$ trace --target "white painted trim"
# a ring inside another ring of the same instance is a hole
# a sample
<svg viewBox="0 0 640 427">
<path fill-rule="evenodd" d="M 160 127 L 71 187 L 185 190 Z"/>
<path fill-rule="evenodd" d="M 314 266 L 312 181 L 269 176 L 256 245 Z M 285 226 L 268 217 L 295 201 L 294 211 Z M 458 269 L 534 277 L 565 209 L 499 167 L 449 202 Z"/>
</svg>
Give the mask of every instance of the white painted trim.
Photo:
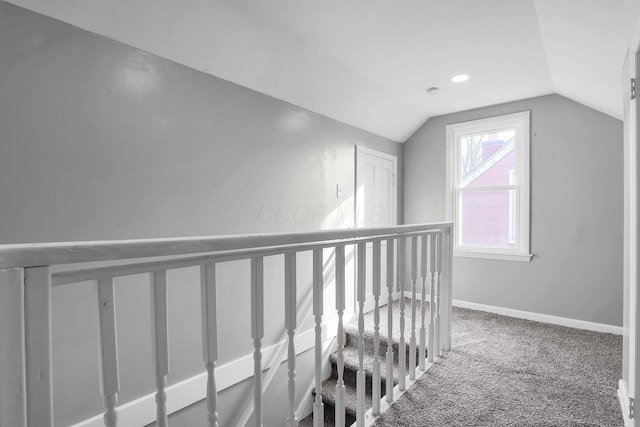
<svg viewBox="0 0 640 427">
<path fill-rule="evenodd" d="M 452 306 L 487 312 L 528 320 L 585 330 L 622 335 L 623 331 L 623 327 L 569 318 L 538 313 L 507 308 L 465 301 L 453 299 Z M 411 299 L 411 291 L 405 291 L 404 296 Z M 416 298 L 420 299 L 422 294 L 417 294 Z M 427 294 L 426 301 L 431 300 Z"/>
<path fill-rule="evenodd" d="M 252 234 L 125 240 L 19 244 L 0 245 L 0 269 L 11 268 L 82 263 L 121 260 L 140 260 L 144 258 L 165 257 L 173 257 L 163 262 L 169 264 L 185 255 L 205 254 L 216 252 L 220 255 L 245 252 L 245 258 L 251 258 L 259 249 L 272 248 L 304 248 L 311 251 L 313 245 L 326 246 L 328 241 L 343 240 L 346 244 L 347 240 L 355 241 L 360 238 L 374 238 L 379 236 L 398 235 L 408 233 L 451 228 L 451 223 L 432 223 L 430 224 L 412 224 L 381 227 L 320 230 L 309 232 Z M 117 271 L 112 271 L 113 277 L 118 275 Z"/>
<path fill-rule="evenodd" d="M 455 235 L 453 240 L 455 252 L 470 248 L 460 247 L 460 236 L 461 228 L 459 224 L 458 200 L 462 185 L 458 183 L 457 164 L 458 155 L 457 142 L 459 137 L 502 130 L 512 127 L 516 133 L 514 139 L 517 170 L 517 181 L 513 187 L 516 191 L 517 198 L 516 209 L 516 217 L 519 221 L 516 231 L 516 240 L 518 247 L 513 251 L 526 257 L 530 251 L 530 111 L 523 111 L 514 113 L 466 122 L 450 124 L 446 126 L 446 159 L 445 206 L 446 220 L 458 224 L 455 228 Z M 485 247 L 483 252 L 490 253 L 496 252 L 502 254 L 502 250 L 495 250 Z M 513 259 L 509 257 L 499 258 L 491 257 L 497 259 L 522 261 L 522 259 Z"/>
<path fill-rule="evenodd" d="M 358 177 L 359 169 L 358 167 L 360 155 L 363 154 L 388 160 L 392 162 L 393 166 L 392 189 L 393 189 L 392 200 L 393 205 L 391 222 L 392 226 L 397 224 L 398 205 L 397 201 L 398 197 L 398 184 L 397 157 L 393 155 L 356 144 L 355 149 L 356 156 L 355 161 L 355 180 L 354 191 L 355 195 L 354 212 L 354 226 L 357 227 L 358 199 Z"/>
<path fill-rule="evenodd" d="M 500 260 L 513 261 L 526 262 L 530 262 L 534 254 L 509 253 L 493 252 L 467 251 L 463 250 L 456 250 L 453 254 L 454 257 L 465 258 L 487 259 Z"/>
<path fill-rule="evenodd" d="M 638 287 L 638 272 L 640 264 L 640 225 L 638 221 L 638 213 L 640 209 L 640 199 L 639 195 L 640 181 L 639 166 L 640 168 L 639 145 L 640 122 L 638 104 L 638 99 L 631 101 L 627 90 L 623 94 L 623 101 L 629 108 L 628 123 L 625 123 L 629 145 L 627 162 L 629 184 L 627 189 L 629 228 L 629 246 L 627 262 L 629 286 L 629 301 L 623 301 L 629 310 L 628 325 L 628 333 L 625 337 L 628 342 L 628 378 L 624 378 L 628 387 L 628 395 L 637 398 L 640 387 L 640 341 L 637 336 L 640 329 L 640 293 Z M 627 54 L 628 60 L 628 75 L 624 73 L 627 78 L 636 78 L 636 87 L 639 75 L 638 70 L 640 55 L 640 14 L 636 19 L 636 23 Z M 625 80 L 622 87 L 628 88 L 629 80 Z"/>
<path fill-rule="evenodd" d="M 380 151 L 366 147 L 361 145 L 357 145 L 356 147 L 357 151 L 366 154 L 386 159 L 388 160 L 397 161 L 397 157 L 391 154 Z"/>
<path fill-rule="evenodd" d="M 470 302 L 457 300 L 453 299 L 453 305 L 457 307 L 465 308 L 494 313 L 512 317 L 563 326 L 599 332 L 610 333 L 618 335 L 622 335 L 623 330 L 621 326 L 617 326 L 592 322 L 569 318 L 519 310 L 493 306 Z"/>
<path fill-rule="evenodd" d="M 503 158 L 511 151 L 515 148 L 515 136 L 508 141 L 497 151 L 481 164 L 472 172 L 465 177 L 462 182 L 461 187 L 466 187 L 472 182 L 486 172 Z"/>
<path fill-rule="evenodd" d="M 621 408 L 623 420 L 624 420 L 624 427 L 635 427 L 635 422 L 634 418 L 629 418 L 629 398 L 627 394 L 625 382 L 624 380 L 619 380 L 619 386 L 617 392 L 618 397 Z"/>
<path fill-rule="evenodd" d="M 167 387 L 167 413 L 171 414 L 206 398 L 207 373 L 205 372 Z M 118 419 L 118 426 L 139 426 L 148 424 L 156 421 L 156 412 L 155 391 L 135 400 L 123 404 L 117 407 Z M 253 352 L 216 368 L 215 375 L 219 392 L 244 380 L 253 376 Z M 296 335 L 295 339 L 296 353 L 298 355 L 314 347 L 315 341 L 313 328 Z M 104 426 L 103 414 L 101 413 L 71 426 L 72 427 L 100 427 Z M 282 341 L 265 348 L 263 352 L 264 366 L 269 366 L 269 361 L 273 358 L 284 341 Z M 334 339 L 337 328 L 337 320 L 323 325 L 323 342 Z M 287 360 L 285 355 L 283 362 Z M 334 331 L 328 334 L 327 331 Z"/>
</svg>

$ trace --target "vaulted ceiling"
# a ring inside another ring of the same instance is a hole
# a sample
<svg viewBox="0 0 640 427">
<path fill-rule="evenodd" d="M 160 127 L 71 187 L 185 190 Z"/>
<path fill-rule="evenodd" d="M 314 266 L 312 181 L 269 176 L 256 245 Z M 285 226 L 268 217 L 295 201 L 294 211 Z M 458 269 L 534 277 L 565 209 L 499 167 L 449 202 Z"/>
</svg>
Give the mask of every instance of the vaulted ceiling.
<svg viewBox="0 0 640 427">
<path fill-rule="evenodd" d="M 9 0 L 15 4 L 125 43 L 396 141 L 403 142 L 430 117 L 544 94 L 558 93 L 620 119 L 622 113 L 622 63 L 640 8 L 639 0 L 206 0 Z M 453 84 L 449 78 L 461 72 L 470 75 L 468 82 Z M 440 88 L 434 96 L 425 94 L 428 87 Z"/>
</svg>

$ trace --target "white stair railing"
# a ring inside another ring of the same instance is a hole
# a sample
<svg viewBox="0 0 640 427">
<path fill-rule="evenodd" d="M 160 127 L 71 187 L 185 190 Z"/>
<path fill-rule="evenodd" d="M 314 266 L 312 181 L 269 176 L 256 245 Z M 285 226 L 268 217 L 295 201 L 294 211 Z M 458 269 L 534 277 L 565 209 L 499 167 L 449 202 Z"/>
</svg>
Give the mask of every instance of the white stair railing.
<svg viewBox="0 0 640 427">
<path fill-rule="evenodd" d="M 217 427 L 219 415 L 218 412 L 218 398 L 215 377 L 215 368 L 218 355 L 217 330 L 217 313 L 216 286 L 215 263 L 202 264 L 200 269 L 201 291 L 201 296 L 202 340 L 203 360 L 204 360 L 207 373 L 207 387 L 206 391 L 207 409 L 207 425 L 210 427 Z M 160 425 L 159 418 L 157 423 Z"/>
<path fill-rule="evenodd" d="M 295 356 L 295 343 L 289 340 L 291 337 L 286 325 L 288 316 L 298 315 L 297 319 L 293 319 L 294 329 L 296 324 L 303 324 L 312 316 L 313 294 L 313 288 L 309 289 L 297 306 L 292 306 L 287 310 L 287 304 L 295 303 L 297 298 L 297 289 L 295 273 L 297 260 L 295 252 L 285 253 L 285 329 L 281 337 L 281 343 L 278 349 L 272 358 L 268 367 L 263 366 L 263 370 L 268 371 L 263 376 L 263 392 L 265 392 L 274 378 L 281 363 L 288 359 L 290 364 L 294 364 L 291 372 L 295 377 L 295 358 L 292 362 L 290 352 L 294 351 L 293 355 Z M 240 406 L 246 408 L 235 421 L 235 425 L 245 425 L 253 413 L 253 405 L 251 396 L 247 396 L 250 398 Z M 287 286 L 291 287 L 296 297 L 292 302 L 288 300 Z M 328 275 L 334 272 L 325 267 L 325 282 Z M 292 387 L 295 395 L 295 381 Z M 295 338 L 295 330 L 293 331 L 293 338 Z M 291 410 L 295 412 L 295 407 Z M 288 270 L 292 268 L 291 272 Z"/>
<path fill-rule="evenodd" d="M 336 425 L 341 426 L 345 424 L 345 394 L 344 371 L 344 329 L 343 320 L 346 300 L 345 295 L 345 245 L 338 245 L 336 248 L 336 308 L 338 315 L 337 342 L 337 370 L 336 399 L 335 415 Z"/>
<path fill-rule="evenodd" d="M 295 381 L 295 346 L 294 342 L 295 332 L 297 325 L 296 260 L 296 256 L 295 252 L 290 252 L 285 254 L 285 325 L 288 335 L 288 404 L 289 410 L 287 420 L 287 427 L 298 426 L 298 418 L 295 412 L 295 392 L 296 388 Z"/>
<path fill-rule="evenodd" d="M 366 298 L 366 242 L 360 242 L 357 247 L 358 260 L 357 273 L 357 283 L 356 288 L 358 308 L 358 365 L 356 390 L 357 396 L 357 427 L 363 427 L 365 423 L 365 394 L 366 378 L 364 368 L 365 347 L 364 336 L 364 306 Z"/>
<path fill-rule="evenodd" d="M 450 350 L 451 310 L 452 225 L 446 223 L 364 229 L 330 230 L 306 233 L 226 236 L 174 239 L 11 245 L 0 245 L 0 426 L 53 426 L 51 303 L 55 287 L 71 283 L 93 281 L 98 291 L 100 389 L 104 402 L 104 426 L 118 426 L 119 368 L 114 280 L 119 277 L 143 273 L 149 275 L 151 286 L 151 331 L 155 377 L 157 426 L 168 426 L 169 420 L 166 386 L 169 369 L 167 271 L 192 266 L 200 266 L 202 333 L 202 351 L 207 380 L 206 390 L 207 426 L 218 426 L 226 408 L 219 406 L 216 373 L 218 350 L 217 287 L 225 285 L 216 282 L 216 265 L 232 261 L 250 259 L 251 321 L 254 365 L 253 386 L 253 414 L 256 426 L 263 426 L 265 418 L 262 353 L 265 321 L 265 257 L 283 255 L 285 313 L 283 332 L 286 336 L 288 392 L 281 403 L 287 410 L 280 425 L 296 426 L 303 414 L 296 414 L 297 385 L 295 337 L 300 324 L 297 300 L 297 253 L 312 252 L 313 313 L 315 334 L 314 382 L 316 390 L 313 408 L 315 426 L 324 426 L 325 406 L 322 399 L 323 335 L 325 278 L 323 251 L 330 250 L 335 254 L 335 297 L 338 320 L 337 331 L 329 331 L 328 335 L 337 336 L 337 374 L 335 418 L 339 426 L 345 423 L 344 338 L 343 318 L 347 303 L 345 296 L 346 280 L 345 245 L 355 245 L 357 258 L 355 299 L 357 304 L 359 369 L 357 373 L 357 426 L 369 425 L 397 399 L 443 352 Z M 370 285 L 374 302 L 374 358 L 372 378 L 373 409 L 365 408 L 364 329 L 364 309 Z M 382 399 L 379 301 L 388 304 L 385 395 Z M 409 260 L 411 299 L 411 328 L 408 375 L 406 369 L 405 316 L 404 287 L 406 280 L 404 263 Z M 394 387 L 393 313 L 392 306 L 394 289 L 400 292 L 399 317 L 398 386 Z M 81 266 L 52 274 L 51 266 L 109 261 L 109 265 L 87 268 Z M 422 278 L 421 313 L 417 313 L 417 278 Z M 427 283 L 429 287 L 429 311 L 428 342 L 426 338 L 426 315 Z M 367 243 L 372 243 L 373 255 L 369 264 L 366 253 Z M 416 324 L 419 320 L 420 344 L 417 349 Z M 381 244 L 386 242 L 386 258 L 382 258 Z M 366 284 L 367 271 L 371 273 L 372 283 Z M 388 295 L 381 295 L 383 279 Z M 386 266 L 386 278 L 381 277 L 384 262 Z M 152 256 L 163 258 L 143 262 Z"/>
<path fill-rule="evenodd" d="M 399 391 L 403 393 L 406 389 L 406 379 L 407 375 L 406 368 L 406 353 L 405 330 L 405 306 L 406 300 L 404 297 L 404 284 L 406 283 L 405 272 L 405 265 L 406 259 L 405 255 L 406 251 L 406 238 L 401 236 L 398 240 L 397 249 L 397 288 L 400 295 L 400 299 L 399 303 L 400 307 L 400 313 L 399 326 L 400 332 L 398 352 L 398 360 L 399 372 L 398 376 L 399 384 Z"/>
<path fill-rule="evenodd" d="M 416 288 L 417 286 L 418 244 L 418 236 L 411 237 L 411 309 L 411 332 L 410 343 L 409 366 L 409 379 L 416 380 L 416 328 L 417 292 Z"/>
<path fill-rule="evenodd" d="M 154 348 L 154 358 L 156 389 L 157 389 L 156 398 L 157 407 L 156 413 L 157 427 L 168 427 L 168 415 L 166 405 L 166 385 L 169 368 L 168 323 L 168 313 L 167 274 L 166 270 L 160 270 L 152 273 L 150 286 L 152 319 L 152 344 Z M 203 320 L 203 349 L 208 349 L 212 346 L 208 342 L 210 334 L 208 329 L 215 329 L 216 325 L 215 290 L 215 281 L 210 285 L 203 285 L 202 303 L 206 306 L 203 312 L 212 317 L 206 319 L 207 327 L 205 328 Z M 205 356 L 205 362 L 210 364 L 212 373 L 215 363 L 214 358 L 209 362 Z M 211 387 L 216 387 L 214 382 Z M 209 377 L 214 378 L 213 373 Z M 213 304 L 209 303 L 213 299 Z"/>
<path fill-rule="evenodd" d="M 393 296 L 394 280 L 394 239 L 387 239 L 387 280 L 387 320 L 388 324 L 387 333 L 386 371 L 387 378 L 393 378 L 393 362 L 394 358 L 393 345 Z M 386 380 L 386 399 L 388 403 L 393 403 L 393 389 L 394 385 L 392 380 Z"/>
</svg>

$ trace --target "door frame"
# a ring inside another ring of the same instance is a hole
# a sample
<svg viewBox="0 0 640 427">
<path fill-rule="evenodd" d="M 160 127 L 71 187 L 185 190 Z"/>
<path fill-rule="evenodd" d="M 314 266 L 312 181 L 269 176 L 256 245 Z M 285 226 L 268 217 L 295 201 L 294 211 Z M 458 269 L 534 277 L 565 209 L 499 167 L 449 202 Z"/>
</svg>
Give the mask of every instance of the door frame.
<svg viewBox="0 0 640 427">
<path fill-rule="evenodd" d="M 627 138 L 625 143 L 628 156 L 623 157 L 628 174 L 625 184 L 625 198 L 629 201 L 625 206 L 629 230 L 629 240 L 624 249 L 625 255 L 624 265 L 625 287 L 628 286 L 628 295 L 625 291 L 624 309 L 629 314 L 624 323 L 625 353 L 622 357 L 627 359 L 627 377 L 620 380 L 618 394 L 624 419 L 625 427 L 633 427 L 640 424 L 634 421 L 640 414 L 634 414 L 630 418 L 630 403 L 640 396 L 640 341 L 637 336 L 640 329 L 640 290 L 638 286 L 638 268 L 640 264 L 640 231 L 638 215 L 640 211 L 640 197 L 639 193 L 640 185 L 640 145 L 638 139 L 640 135 L 640 109 L 638 105 L 640 94 L 640 81 L 639 77 L 640 65 L 640 19 L 639 17 L 632 37 L 624 68 L 623 97 L 625 108 L 628 112 L 624 126 L 624 131 Z M 636 78 L 636 98 L 632 100 L 630 95 L 631 89 L 630 78 Z M 640 410 L 640 407 L 635 407 L 634 412 Z"/>
<path fill-rule="evenodd" d="M 358 183 L 359 169 L 358 167 L 359 161 L 363 154 L 366 155 L 382 158 L 393 162 L 393 189 L 392 201 L 394 208 L 392 211 L 391 225 L 397 225 L 398 209 L 398 190 L 397 167 L 397 157 L 393 155 L 373 149 L 359 145 L 355 145 L 355 151 L 354 168 L 355 172 L 354 177 L 354 193 L 355 197 L 354 202 L 354 228 L 358 228 L 357 219 L 359 194 Z"/>
</svg>

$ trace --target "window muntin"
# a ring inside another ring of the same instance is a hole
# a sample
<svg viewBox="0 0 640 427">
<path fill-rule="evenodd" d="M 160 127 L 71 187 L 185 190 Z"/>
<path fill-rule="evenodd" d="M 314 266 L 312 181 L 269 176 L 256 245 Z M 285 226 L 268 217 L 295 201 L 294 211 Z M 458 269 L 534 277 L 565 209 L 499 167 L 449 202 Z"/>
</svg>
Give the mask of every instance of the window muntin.
<svg viewBox="0 0 640 427">
<path fill-rule="evenodd" d="M 506 169 L 513 169 L 515 164 L 515 153 L 514 146 L 515 134 L 514 130 L 510 129 L 505 131 L 468 135 L 459 137 L 457 141 L 459 156 L 459 163 L 458 168 L 460 188 L 496 185 L 508 185 L 508 175 L 495 173 L 497 168 Z"/>
<path fill-rule="evenodd" d="M 447 126 L 448 185 L 447 200 L 448 220 L 454 220 L 456 233 L 454 250 L 457 255 L 473 254 L 488 255 L 522 255 L 529 258 L 529 113 L 525 112 Z"/>
</svg>

